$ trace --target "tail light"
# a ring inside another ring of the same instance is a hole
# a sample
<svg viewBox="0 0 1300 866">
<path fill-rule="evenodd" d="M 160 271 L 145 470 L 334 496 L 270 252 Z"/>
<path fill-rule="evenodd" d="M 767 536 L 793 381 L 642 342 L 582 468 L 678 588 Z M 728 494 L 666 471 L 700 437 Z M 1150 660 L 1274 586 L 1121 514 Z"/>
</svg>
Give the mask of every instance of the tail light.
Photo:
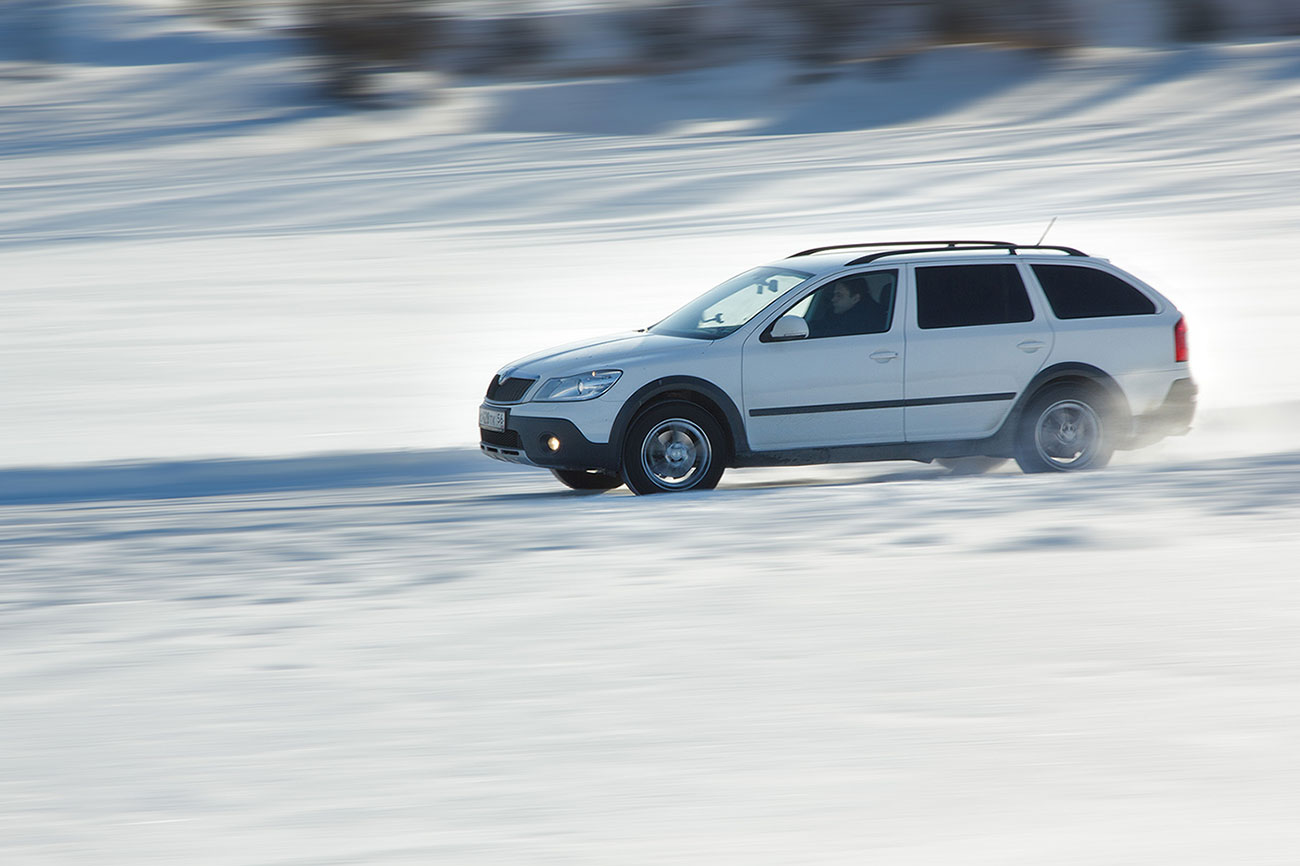
<svg viewBox="0 0 1300 866">
<path fill-rule="evenodd" d="M 1174 336 L 1175 358 L 1175 362 L 1187 362 L 1189 358 L 1188 339 L 1187 334 L 1188 330 L 1185 317 L 1180 317 L 1174 328 Z"/>
</svg>

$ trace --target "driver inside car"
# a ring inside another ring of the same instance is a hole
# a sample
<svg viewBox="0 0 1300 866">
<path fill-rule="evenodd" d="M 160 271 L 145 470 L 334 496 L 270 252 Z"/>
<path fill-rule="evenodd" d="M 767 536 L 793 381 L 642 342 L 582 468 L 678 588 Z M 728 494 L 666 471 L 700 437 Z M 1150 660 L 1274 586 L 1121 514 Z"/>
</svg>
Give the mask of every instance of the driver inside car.
<svg viewBox="0 0 1300 866">
<path fill-rule="evenodd" d="M 870 333 L 879 331 L 886 312 L 882 305 L 873 299 L 867 289 L 866 280 L 858 275 L 838 280 L 829 286 L 829 297 L 823 296 L 817 306 L 817 315 L 809 324 L 811 337 L 830 337 Z"/>
</svg>

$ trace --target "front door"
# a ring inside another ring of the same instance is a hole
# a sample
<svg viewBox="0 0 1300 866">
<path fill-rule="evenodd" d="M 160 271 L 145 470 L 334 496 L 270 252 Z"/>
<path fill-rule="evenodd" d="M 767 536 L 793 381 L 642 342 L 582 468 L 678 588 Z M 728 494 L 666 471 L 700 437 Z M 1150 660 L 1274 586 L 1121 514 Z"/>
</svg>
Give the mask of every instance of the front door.
<svg viewBox="0 0 1300 866">
<path fill-rule="evenodd" d="M 743 350 L 743 409 L 749 442 L 753 450 L 776 450 L 903 441 L 904 341 L 905 299 L 898 286 L 897 269 L 869 271 L 842 277 L 816 288 L 784 312 L 804 318 L 809 332 L 806 338 L 780 341 L 771 339 L 772 322 L 748 337 Z"/>
</svg>

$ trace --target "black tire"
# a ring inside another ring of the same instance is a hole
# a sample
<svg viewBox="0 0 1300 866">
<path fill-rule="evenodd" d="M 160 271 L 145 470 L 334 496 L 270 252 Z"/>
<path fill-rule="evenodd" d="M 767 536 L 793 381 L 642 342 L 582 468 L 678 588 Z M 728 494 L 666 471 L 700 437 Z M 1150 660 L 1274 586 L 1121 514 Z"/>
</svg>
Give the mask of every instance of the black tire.
<svg viewBox="0 0 1300 866">
<path fill-rule="evenodd" d="M 978 475 L 987 473 L 995 470 L 1007 462 L 1007 458 L 979 456 L 969 456 L 967 457 L 945 458 L 938 458 L 934 461 L 954 475 Z"/>
<path fill-rule="evenodd" d="M 1015 459 L 1025 473 L 1082 471 L 1103 468 L 1109 461 L 1114 451 L 1114 438 L 1105 396 L 1096 389 L 1070 384 L 1051 386 L 1030 401 L 1019 422 Z"/>
<path fill-rule="evenodd" d="M 556 479 L 566 486 L 574 490 L 592 492 L 606 491 L 617 488 L 624 483 L 621 477 L 597 470 L 574 470 L 552 469 L 552 473 Z"/>
<path fill-rule="evenodd" d="M 639 495 L 655 493 L 713 489 L 720 480 L 728 459 L 728 444 L 721 426 L 708 411 L 695 404 L 683 401 L 673 401 L 652 406 L 636 418 L 630 426 L 623 444 L 623 479 L 630 490 Z"/>
</svg>

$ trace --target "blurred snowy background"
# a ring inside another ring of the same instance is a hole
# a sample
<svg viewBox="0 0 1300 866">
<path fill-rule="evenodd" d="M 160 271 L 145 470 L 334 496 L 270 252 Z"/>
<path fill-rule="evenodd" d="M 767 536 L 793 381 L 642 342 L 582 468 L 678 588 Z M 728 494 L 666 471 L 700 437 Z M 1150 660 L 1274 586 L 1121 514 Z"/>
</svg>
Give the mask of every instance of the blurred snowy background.
<svg viewBox="0 0 1300 866">
<path fill-rule="evenodd" d="M 471 445 L 477 438 L 473 408 L 493 372 L 514 357 L 572 338 L 642 326 L 731 274 L 803 246 L 871 238 L 984 234 L 1032 242 L 1056 216 L 1051 238 L 1108 257 L 1164 290 L 1190 315 L 1205 409 L 1294 401 L 1300 365 L 1288 343 L 1300 299 L 1290 288 L 1297 214 L 1297 41 L 1285 37 L 1295 4 L 1053 3 L 1020 21 L 1011 2 L 982 17 L 973 3 L 777 4 L 755 0 L 686 5 L 404 3 L 10 2 L 2 5 L 0 262 L 6 275 L 0 345 L 12 373 L 0 385 L 5 415 L 0 465 L 60 464 L 137 458 L 269 455 Z M 433 42 L 401 63 L 324 51 L 309 22 L 354 20 L 373 7 L 380 23 L 416 16 Z M 856 39 L 812 39 L 826 14 Z M 1223 41 L 1173 42 L 1195 22 Z M 690 33 L 680 50 L 662 49 L 669 23 Z M 534 50 L 507 48 L 523 29 Z"/>
<path fill-rule="evenodd" d="M 1300 844 L 1294 784 L 1300 733 L 1300 475 L 1296 263 L 1300 225 L 1300 3 L 1275 1 L 944 2 L 239 2 L 229 0 L 2 0 L 0 29 L 0 862 L 49 864 L 742 863 L 1291 863 Z M 717 492 L 677 497 L 577 496 L 538 472 L 496 465 L 476 454 L 476 408 L 489 377 L 508 360 L 549 345 L 644 325 L 736 271 L 810 245 L 894 237 L 980 235 L 1032 243 L 1055 216 L 1051 239 L 1109 258 L 1166 292 L 1188 316 L 1203 407 L 1194 433 L 1082 477 L 955 477 L 920 463 L 730 471 Z"/>
</svg>

